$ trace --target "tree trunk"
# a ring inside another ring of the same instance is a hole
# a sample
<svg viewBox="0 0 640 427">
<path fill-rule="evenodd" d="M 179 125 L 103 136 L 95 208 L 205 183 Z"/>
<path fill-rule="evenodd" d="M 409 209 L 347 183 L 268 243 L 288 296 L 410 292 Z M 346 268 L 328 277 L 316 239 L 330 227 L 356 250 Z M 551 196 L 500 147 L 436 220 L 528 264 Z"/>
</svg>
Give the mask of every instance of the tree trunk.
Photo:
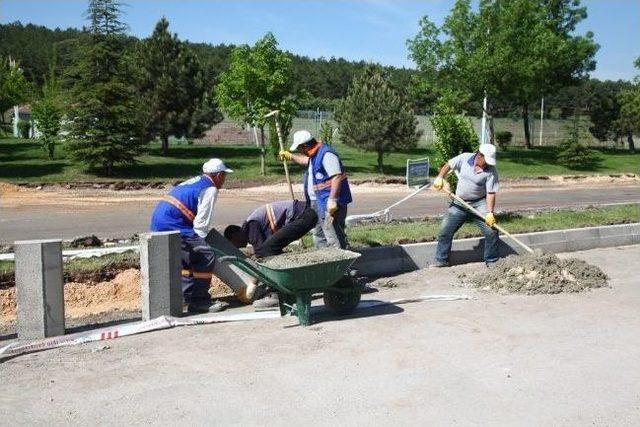
<svg viewBox="0 0 640 427">
<path fill-rule="evenodd" d="M 380 149 L 377 153 L 377 161 L 378 169 L 379 173 L 384 173 L 383 164 L 383 156 L 384 152 L 381 150 Z"/>
<path fill-rule="evenodd" d="M 525 143 L 525 147 L 528 149 L 532 148 L 531 147 L 530 131 L 529 122 L 529 118 L 528 105 L 523 105 L 522 108 L 522 116 L 524 128 Z"/>
<path fill-rule="evenodd" d="M 163 156 L 167 156 L 168 155 L 169 141 L 169 136 L 167 135 L 163 135 L 161 136 L 162 148 L 162 154 Z"/>
<path fill-rule="evenodd" d="M 635 148 L 632 131 L 627 134 L 627 140 L 629 147 L 630 152 L 634 153 L 635 152 Z"/>
<path fill-rule="evenodd" d="M 48 144 L 48 155 L 50 160 L 53 160 L 54 158 L 54 152 L 55 146 L 52 142 L 51 144 Z"/>
<path fill-rule="evenodd" d="M 266 163 L 266 158 L 265 139 L 264 126 L 260 126 L 260 145 L 261 143 L 260 149 L 261 175 L 266 175 L 266 168 L 265 161 Z"/>
<path fill-rule="evenodd" d="M 110 176 L 109 177 L 113 175 L 113 161 L 109 160 L 105 166 L 106 174 L 106 176 Z"/>
</svg>

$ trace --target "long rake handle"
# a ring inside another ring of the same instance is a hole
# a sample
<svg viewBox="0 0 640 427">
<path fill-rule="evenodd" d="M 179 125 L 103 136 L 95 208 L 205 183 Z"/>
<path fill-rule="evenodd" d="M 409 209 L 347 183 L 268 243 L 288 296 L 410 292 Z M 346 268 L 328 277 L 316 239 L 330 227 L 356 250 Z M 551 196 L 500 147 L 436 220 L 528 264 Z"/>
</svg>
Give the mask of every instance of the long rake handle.
<svg viewBox="0 0 640 427">
<path fill-rule="evenodd" d="M 444 188 L 442 190 L 452 198 L 459 202 L 466 208 L 479 217 L 483 219 L 485 218 L 480 212 L 465 201 L 461 198 L 448 190 Z M 512 239 L 530 253 L 534 252 L 532 248 L 531 248 L 523 242 L 508 232 L 502 227 L 497 224 L 495 224 L 492 226 L 499 231 Z"/>
<path fill-rule="evenodd" d="M 284 151 L 284 145 L 281 127 L 277 115 L 275 118 L 275 122 L 277 133 L 280 149 L 282 151 Z M 283 163 L 286 179 L 288 184 L 291 197 L 292 200 L 295 200 L 295 196 L 293 191 L 291 182 L 288 169 L 287 161 L 283 159 Z"/>
</svg>

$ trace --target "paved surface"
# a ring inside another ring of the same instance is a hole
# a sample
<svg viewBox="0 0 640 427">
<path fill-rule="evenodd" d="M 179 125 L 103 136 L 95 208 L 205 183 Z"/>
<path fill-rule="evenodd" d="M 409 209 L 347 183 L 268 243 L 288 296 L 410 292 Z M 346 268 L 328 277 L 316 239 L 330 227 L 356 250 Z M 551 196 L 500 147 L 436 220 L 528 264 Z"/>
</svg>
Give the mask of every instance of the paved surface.
<svg viewBox="0 0 640 427">
<path fill-rule="evenodd" d="M 97 190 L 89 194 L 81 194 L 73 198 L 42 192 L 42 199 L 30 198 L 13 203 L 0 203 L 0 243 L 9 243 L 15 240 L 43 238 L 59 238 L 70 239 L 80 235 L 96 234 L 100 237 L 124 238 L 147 230 L 151 212 L 162 191 L 136 196 L 134 192 L 123 192 L 121 197 L 114 197 L 117 193 Z M 498 195 L 498 209 L 509 210 L 532 208 L 578 206 L 589 204 L 640 202 L 640 185 L 628 185 L 566 186 L 555 188 L 520 188 L 506 189 Z M 234 190 L 222 193 L 216 206 L 215 218 L 217 227 L 221 228 L 233 223 L 241 223 L 252 210 L 264 203 L 289 197 L 287 193 Z M 350 207 L 349 214 L 371 213 L 384 208 L 399 200 L 411 192 L 401 187 L 396 191 L 382 191 L 378 193 L 370 190 L 355 194 L 355 203 Z M 393 210 L 394 216 L 399 217 L 442 214 L 445 209 L 446 200 L 442 194 L 428 192 L 413 199 Z"/>
<path fill-rule="evenodd" d="M 500 295 L 461 288 L 455 273 L 484 267 L 475 264 L 440 270 L 419 271 L 394 278 L 397 286 L 366 297 L 384 299 L 439 293 L 469 293 L 477 298 L 471 301 L 425 302 L 359 312 L 342 320 L 319 315 L 315 325 L 302 329 L 290 318 L 245 323 L 213 325 L 167 330 L 109 341 L 109 349 L 98 351 L 105 343 L 94 343 L 20 356 L 0 363 L 0 420 L 6 425 L 106 424 L 111 425 L 232 425 L 531 425 L 640 425 L 640 288 L 635 271 L 627 267 L 638 262 L 640 246 L 592 250 L 573 254 L 601 267 L 611 276 L 610 287 L 580 294 L 545 296 Z"/>
</svg>

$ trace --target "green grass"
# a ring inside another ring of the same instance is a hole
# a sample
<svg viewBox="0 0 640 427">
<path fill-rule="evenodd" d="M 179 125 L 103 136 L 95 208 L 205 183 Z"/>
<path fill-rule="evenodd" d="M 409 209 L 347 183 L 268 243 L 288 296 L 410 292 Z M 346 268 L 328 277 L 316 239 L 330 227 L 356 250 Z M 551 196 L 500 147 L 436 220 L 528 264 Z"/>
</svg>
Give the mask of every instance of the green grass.
<svg viewBox="0 0 640 427">
<path fill-rule="evenodd" d="M 623 205 L 600 208 L 591 208 L 574 211 L 565 211 L 531 214 L 515 214 L 497 215 L 498 223 L 511 233 L 518 233 L 544 231 L 636 222 L 640 221 L 640 204 Z M 354 246 L 376 246 L 435 241 L 437 237 L 440 225 L 439 220 L 435 220 L 384 225 L 368 225 L 349 228 L 347 232 L 350 244 Z M 454 238 L 464 238 L 480 236 L 481 232 L 474 224 L 465 224 L 458 232 Z"/>
<path fill-rule="evenodd" d="M 56 149 L 55 159 L 51 161 L 47 159 L 43 150 L 33 141 L 9 138 L 0 139 L 0 180 L 15 182 L 50 183 L 67 182 L 129 180 L 152 181 L 172 181 L 181 180 L 198 174 L 204 161 L 212 157 L 220 157 L 236 172 L 229 177 L 230 181 L 247 180 L 267 183 L 284 180 L 282 165 L 272 155 L 267 158 L 267 175 L 261 177 L 259 167 L 259 150 L 252 146 L 183 145 L 170 147 L 169 157 L 161 157 L 159 144 L 150 144 L 147 153 L 140 158 L 140 163 L 132 167 L 117 166 L 113 177 L 100 176 L 97 171 L 88 171 L 80 164 L 66 158 L 64 145 L 59 145 Z M 545 175 L 634 173 L 638 173 L 640 168 L 640 153 L 634 154 L 624 150 L 606 149 L 598 150 L 601 160 L 595 169 L 587 171 L 571 170 L 557 164 L 555 159 L 556 151 L 555 147 L 536 147 L 530 150 L 514 147 L 499 153 L 499 173 L 501 178 L 535 177 Z M 339 144 L 335 144 L 351 179 L 369 179 L 382 176 L 377 173 L 375 153 L 365 152 Z M 433 159 L 435 154 L 432 147 L 421 147 L 406 153 L 392 153 L 385 156 L 384 161 L 385 165 L 384 174 L 387 178 L 404 177 L 406 159 L 426 157 Z M 292 164 L 291 169 L 295 182 L 301 178 L 302 169 Z"/>
</svg>

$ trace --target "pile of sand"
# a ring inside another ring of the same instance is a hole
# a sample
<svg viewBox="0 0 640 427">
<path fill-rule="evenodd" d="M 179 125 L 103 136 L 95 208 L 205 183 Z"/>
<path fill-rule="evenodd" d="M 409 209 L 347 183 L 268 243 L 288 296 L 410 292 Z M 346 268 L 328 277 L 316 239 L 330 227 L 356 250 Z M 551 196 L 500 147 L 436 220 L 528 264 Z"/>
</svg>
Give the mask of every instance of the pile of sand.
<svg viewBox="0 0 640 427">
<path fill-rule="evenodd" d="M 578 292 L 588 289 L 606 286 L 608 277 L 597 267 L 575 258 L 561 259 L 552 254 L 545 254 L 538 251 L 532 254 L 519 256 L 513 255 L 499 260 L 494 267 L 471 275 L 460 274 L 460 278 L 478 288 L 485 290 L 495 290 L 503 292 L 533 294 L 554 294 L 566 292 Z"/>
<path fill-rule="evenodd" d="M 295 268 L 341 260 L 354 258 L 353 252 L 331 248 L 304 252 L 292 252 L 266 258 L 260 261 L 261 264 L 273 269 L 282 269 Z"/>
</svg>

